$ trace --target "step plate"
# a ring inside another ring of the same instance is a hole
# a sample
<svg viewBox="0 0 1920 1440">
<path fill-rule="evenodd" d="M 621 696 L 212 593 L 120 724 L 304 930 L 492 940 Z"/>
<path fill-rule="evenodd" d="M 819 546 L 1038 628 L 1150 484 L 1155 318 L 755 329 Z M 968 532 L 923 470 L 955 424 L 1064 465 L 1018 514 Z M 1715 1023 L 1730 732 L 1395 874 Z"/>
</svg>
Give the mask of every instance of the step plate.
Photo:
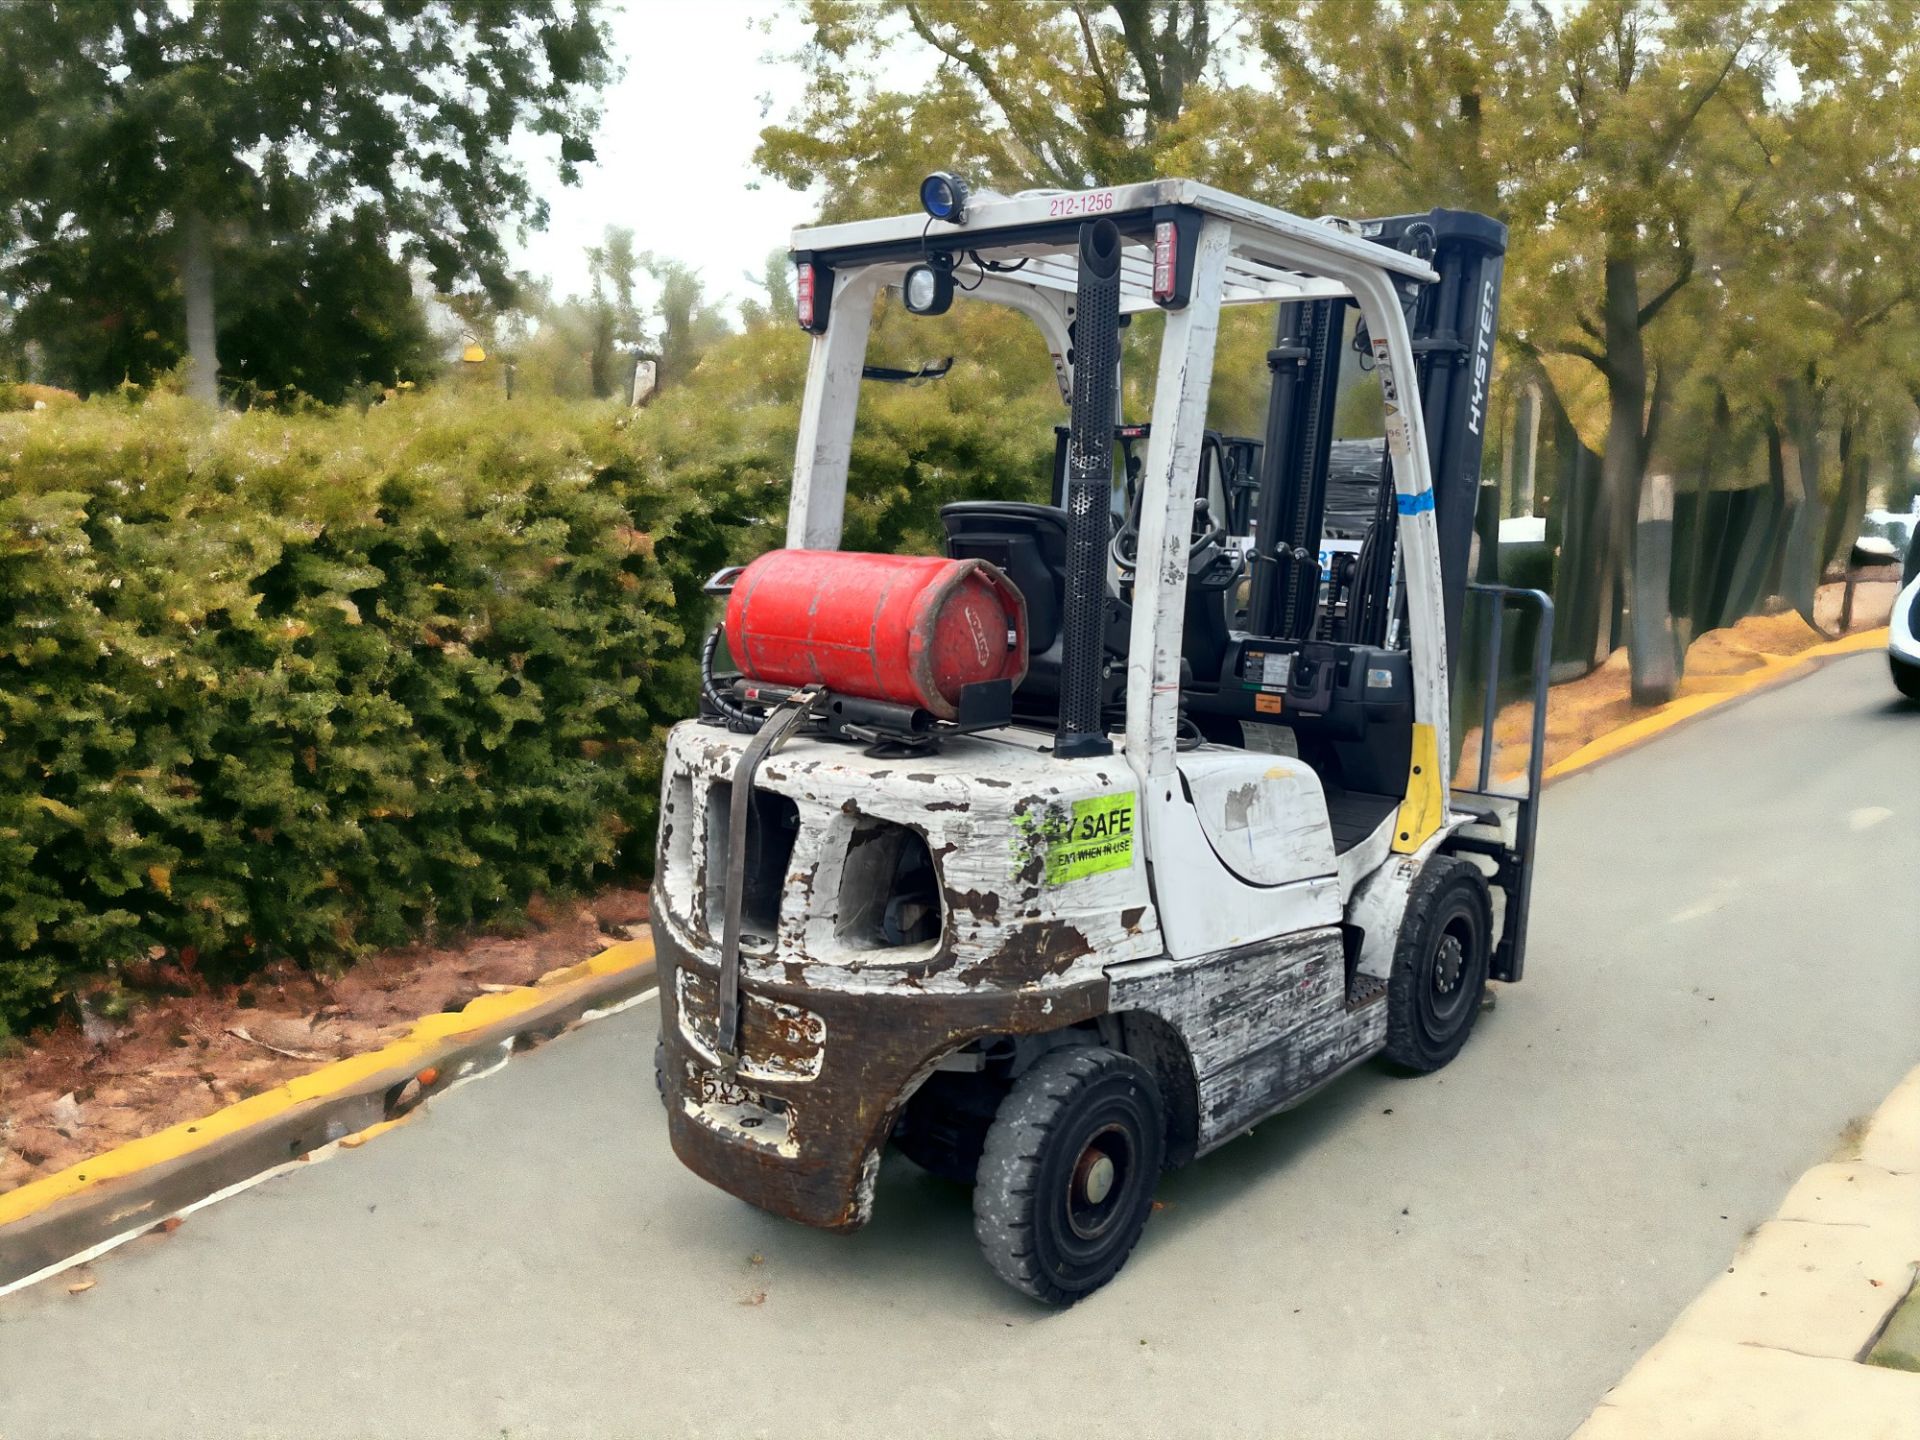
<svg viewBox="0 0 1920 1440">
<path fill-rule="evenodd" d="M 1387 992 L 1389 982 L 1385 978 L 1356 973 L 1349 982 L 1346 998 L 1346 1009 L 1352 1011 L 1383 999 Z"/>
</svg>

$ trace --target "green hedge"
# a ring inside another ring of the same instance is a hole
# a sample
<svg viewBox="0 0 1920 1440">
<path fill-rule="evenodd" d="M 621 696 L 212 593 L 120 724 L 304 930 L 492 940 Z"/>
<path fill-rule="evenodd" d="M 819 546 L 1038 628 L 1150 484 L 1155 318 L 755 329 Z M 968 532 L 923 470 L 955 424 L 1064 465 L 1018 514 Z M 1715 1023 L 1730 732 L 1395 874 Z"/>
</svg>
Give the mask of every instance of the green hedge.
<svg viewBox="0 0 1920 1440">
<path fill-rule="evenodd" d="M 0 1025 L 37 1019 L 73 975 L 106 972 L 157 949 L 233 973 L 276 954 L 314 962 L 511 912 L 536 889 L 577 887 L 645 864 L 660 724 L 685 706 L 691 689 L 675 607 L 698 602 L 691 570 L 664 562 L 662 541 L 688 513 L 685 497 L 660 493 L 626 462 L 605 413 L 482 412 L 416 402 L 348 418 L 227 417 L 210 427 L 180 401 L 133 407 L 102 401 L 60 418 L 25 417 L 0 424 L 0 942 Z"/>
<path fill-rule="evenodd" d="M 664 727 L 694 707 L 698 642 L 711 616 L 699 585 L 716 567 L 779 543 L 806 337 L 785 329 L 744 336 L 713 354 L 693 381 L 635 418 L 607 407 L 416 397 L 359 414 L 202 416 L 177 399 L 98 400 L 60 412 L 0 418 L 0 1032 L 42 1020 L 73 983 L 163 953 L 233 978 L 276 956 L 337 965 L 362 949 L 514 916 L 534 891 L 565 892 L 647 873 Z M 854 455 L 847 544 L 925 549 L 936 542 L 938 504 L 961 495 L 1038 495 L 1059 407 L 1024 378 L 964 364 L 937 387 L 869 387 Z"/>
</svg>

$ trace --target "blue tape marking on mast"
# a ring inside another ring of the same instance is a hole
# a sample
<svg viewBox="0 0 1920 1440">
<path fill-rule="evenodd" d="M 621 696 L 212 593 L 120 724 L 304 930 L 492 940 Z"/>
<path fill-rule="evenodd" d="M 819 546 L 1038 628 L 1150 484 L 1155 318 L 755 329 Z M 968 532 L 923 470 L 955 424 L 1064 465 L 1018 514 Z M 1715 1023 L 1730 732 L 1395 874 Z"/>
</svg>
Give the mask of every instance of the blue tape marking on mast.
<svg viewBox="0 0 1920 1440">
<path fill-rule="evenodd" d="M 1411 516 L 1434 510 L 1434 492 L 1430 489 L 1411 496 L 1403 494 L 1397 495 L 1396 500 L 1398 513 L 1403 516 Z"/>
</svg>

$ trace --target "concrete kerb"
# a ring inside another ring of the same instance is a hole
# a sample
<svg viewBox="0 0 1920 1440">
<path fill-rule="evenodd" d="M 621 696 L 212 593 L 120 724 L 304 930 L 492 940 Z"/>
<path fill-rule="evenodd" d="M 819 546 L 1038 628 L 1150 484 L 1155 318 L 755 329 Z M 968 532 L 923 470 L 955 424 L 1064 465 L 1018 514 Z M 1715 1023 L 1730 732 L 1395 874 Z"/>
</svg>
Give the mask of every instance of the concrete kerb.
<svg viewBox="0 0 1920 1440">
<path fill-rule="evenodd" d="M 1853 1157 L 1815 1166 L 1794 1185 L 1776 1216 L 1750 1236 L 1726 1271 L 1684 1311 L 1664 1338 L 1642 1357 L 1574 1435 L 1574 1440 L 1725 1440 L 1804 1440 L 1843 1435 L 1853 1440 L 1920 1440 L 1920 1375 L 1860 1363 L 1920 1274 L 1920 1069 L 1913 1071 L 1877 1110 Z"/>
<path fill-rule="evenodd" d="M 0 1295 L 48 1277 L 191 1210 L 336 1145 L 352 1146 L 390 1128 L 421 1102 L 499 1067 L 517 1050 L 641 999 L 655 983 L 652 941 L 636 939 L 541 977 L 534 985 L 481 996 L 459 1012 L 422 1017 L 405 1037 L 374 1051 L 337 1061 L 205 1117 L 170 1127 L 0 1195 Z"/>
</svg>

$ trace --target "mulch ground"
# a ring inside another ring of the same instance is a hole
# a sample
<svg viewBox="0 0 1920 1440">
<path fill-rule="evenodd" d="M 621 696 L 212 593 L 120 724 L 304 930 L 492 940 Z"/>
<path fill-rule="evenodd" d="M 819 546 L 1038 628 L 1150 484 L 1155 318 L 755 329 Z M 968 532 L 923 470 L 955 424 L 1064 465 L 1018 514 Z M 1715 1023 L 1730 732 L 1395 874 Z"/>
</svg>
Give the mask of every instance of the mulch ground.
<svg viewBox="0 0 1920 1440">
<path fill-rule="evenodd" d="M 15 1052 L 0 1058 L 0 1193 L 181 1121 L 195 1119 L 344 1057 L 377 1048 L 401 1036 L 424 1014 L 458 1010 L 485 992 L 529 984 L 546 972 L 595 955 L 647 919 L 647 898 L 642 892 L 616 889 L 583 904 L 530 907 L 531 922 L 524 935 L 480 937 L 441 947 L 415 946 L 374 955 L 338 977 L 319 976 L 283 962 L 239 986 L 213 987 L 175 965 L 155 968 L 133 1013 L 117 1023 L 86 1009 L 54 1029 L 32 1035 Z"/>
<path fill-rule="evenodd" d="M 1790 612 L 1748 617 L 1729 627 L 1704 633 L 1689 646 L 1677 699 L 1724 689 L 1727 679 L 1762 667 L 1769 657 L 1793 656 L 1824 642 L 1827 637 Z M 1628 650 L 1623 646 L 1586 677 L 1553 687 L 1549 694 L 1544 766 L 1551 767 L 1597 738 L 1653 712 L 1633 704 Z M 1531 702 L 1517 701 L 1504 706 L 1496 719 L 1496 778 L 1508 783 L 1521 775 L 1531 735 Z M 1858 585 L 1851 628 L 1856 631 L 1886 624 L 1898 586 L 1888 581 Z M 1481 726 L 1471 723 L 1464 737 L 1455 784 L 1470 784 L 1477 779 Z M 1842 585 L 1829 583 L 1818 590 L 1815 614 L 1830 631 L 1837 631 Z"/>
</svg>

